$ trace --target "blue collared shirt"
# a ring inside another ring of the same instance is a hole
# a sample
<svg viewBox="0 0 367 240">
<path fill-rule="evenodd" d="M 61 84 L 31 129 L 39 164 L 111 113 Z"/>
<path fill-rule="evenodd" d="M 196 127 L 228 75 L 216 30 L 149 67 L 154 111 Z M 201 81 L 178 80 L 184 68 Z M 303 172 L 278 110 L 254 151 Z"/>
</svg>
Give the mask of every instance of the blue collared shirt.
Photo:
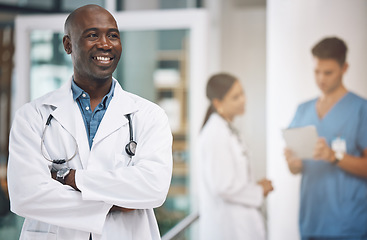
<svg viewBox="0 0 367 240">
<path fill-rule="evenodd" d="M 90 148 L 91 149 L 93 142 L 95 136 L 101 121 L 113 96 L 114 91 L 116 82 L 112 81 L 111 90 L 104 96 L 102 100 L 92 112 L 90 104 L 90 95 L 78 86 L 76 84 L 73 78 L 71 86 L 74 100 L 76 101 L 82 114 L 87 134 Z"/>
</svg>

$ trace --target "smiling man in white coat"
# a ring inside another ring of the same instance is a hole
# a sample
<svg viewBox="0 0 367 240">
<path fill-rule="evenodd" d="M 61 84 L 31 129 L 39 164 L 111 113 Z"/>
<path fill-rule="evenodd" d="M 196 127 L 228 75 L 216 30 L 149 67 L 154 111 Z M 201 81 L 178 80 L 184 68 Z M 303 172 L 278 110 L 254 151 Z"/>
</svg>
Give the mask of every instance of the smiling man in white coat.
<svg viewBox="0 0 367 240">
<path fill-rule="evenodd" d="M 73 11 L 66 20 L 63 43 L 66 53 L 71 55 L 74 68 L 74 74 L 68 83 L 61 88 L 25 105 L 16 112 L 10 136 L 8 175 L 9 191 L 12 211 L 25 219 L 20 239 L 38 239 L 79 240 L 161 239 L 153 210 L 164 203 L 169 187 L 172 170 L 172 136 L 166 114 L 157 105 L 130 93 L 124 91 L 112 75 L 119 61 L 122 49 L 119 32 L 116 21 L 108 11 L 98 5 L 87 5 Z"/>
</svg>

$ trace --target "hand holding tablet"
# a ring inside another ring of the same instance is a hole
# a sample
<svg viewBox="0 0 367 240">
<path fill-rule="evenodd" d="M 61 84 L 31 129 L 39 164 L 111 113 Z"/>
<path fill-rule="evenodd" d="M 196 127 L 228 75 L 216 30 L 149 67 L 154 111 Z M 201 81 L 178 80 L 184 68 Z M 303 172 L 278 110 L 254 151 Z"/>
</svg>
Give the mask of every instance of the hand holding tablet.
<svg viewBox="0 0 367 240">
<path fill-rule="evenodd" d="M 294 128 L 286 129 L 282 130 L 283 136 L 284 139 L 286 143 L 286 147 L 290 149 L 298 158 L 303 159 L 312 159 L 313 157 L 313 153 L 316 143 L 318 139 L 318 134 L 315 126 L 311 125 L 307 126 L 298 128 Z"/>
</svg>

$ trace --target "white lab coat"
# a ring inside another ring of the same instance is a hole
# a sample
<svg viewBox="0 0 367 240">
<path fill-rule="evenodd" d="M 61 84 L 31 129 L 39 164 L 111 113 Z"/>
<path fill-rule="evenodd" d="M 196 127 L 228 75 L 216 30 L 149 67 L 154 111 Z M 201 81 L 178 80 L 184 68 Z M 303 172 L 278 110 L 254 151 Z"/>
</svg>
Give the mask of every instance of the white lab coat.
<svg viewBox="0 0 367 240">
<path fill-rule="evenodd" d="M 35 239 L 80 240 L 88 240 L 91 232 L 94 240 L 161 239 L 153 210 L 164 202 L 169 188 L 172 170 L 172 138 L 167 117 L 160 107 L 135 95 L 123 91 L 120 85 L 116 83 L 114 95 L 96 133 L 91 150 L 90 151 L 84 122 L 77 103 L 73 100 L 70 80 L 65 86 L 32 102 L 25 105 L 16 113 L 10 136 L 8 180 L 12 211 L 25 219 L 20 239 L 25 240 Z M 52 179 L 50 173 L 51 164 L 41 155 L 40 148 L 42 132 L 49 114 L 54 116 L 45 136 L 45 155 L 53 160 L 72 156 L 76 147 L 73 136 L 77 142 L 78 154 L 68 163 L 71 168 L 76 169 L 76 183 L 81 193 Z M 129 132 L 128 121 L 124 115 L 132 112 L 132 121 L 134 138 L 137 143 L 136 154 L 131 165 L 127 166 L 129 158 L 125 151 L 125 146 L 129 141 Z M 137 210 L 129 212 L 108 212 L 113 205 Z"/>
<path fill-rule="evenodd" d="M 249 163 L 246 146 L 241 143 L 238 138 L 229 127 L 228 123 L 221 117 L 217 114 L 213 113 L 205 125 L 200 134 L 200 160 L 200 210 L 199 227 L 201 240 L 223 240 L 227 239 L 236 240 L 242 239 L 247 240 L 265 240 L 265 231 L 263 219 L 259 209 L 263 201 L 263 192 L 262 187 L 254 182 L 249 171 Z"/>
</svg>

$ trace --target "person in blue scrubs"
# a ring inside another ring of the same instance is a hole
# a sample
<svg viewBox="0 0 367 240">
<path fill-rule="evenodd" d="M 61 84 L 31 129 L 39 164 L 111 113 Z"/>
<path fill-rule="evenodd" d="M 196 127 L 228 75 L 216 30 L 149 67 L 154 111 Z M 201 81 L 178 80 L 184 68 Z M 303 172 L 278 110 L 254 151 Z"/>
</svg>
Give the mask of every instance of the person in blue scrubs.
<svg viewBox="0 0 367 240">
<path fill-rule="evenodd" d="M 329 240 L 333 239 L 354 240 L 367 240 L 367 100 L 347 90 L 343 83 L 343 76 L 348 67 L 346 60 L 347 47 L 343 40 L 334 37 L 323 39 L 313 47 L 312 52 L 314 59 L 314 71 L 317 85 L 322 94 L 317 98 L 306 102 L 299 106 L 289 127 L 293 128 L 311 125 L 316 127 L 319 137 L 313 153 L 313 159 L 300 159 L 288 148 L 284 152 L 290 171 L 294 174 L 302 173 L 300 212 L 299 216 L 300 232 L 302 240 Z"/>
</svg>

